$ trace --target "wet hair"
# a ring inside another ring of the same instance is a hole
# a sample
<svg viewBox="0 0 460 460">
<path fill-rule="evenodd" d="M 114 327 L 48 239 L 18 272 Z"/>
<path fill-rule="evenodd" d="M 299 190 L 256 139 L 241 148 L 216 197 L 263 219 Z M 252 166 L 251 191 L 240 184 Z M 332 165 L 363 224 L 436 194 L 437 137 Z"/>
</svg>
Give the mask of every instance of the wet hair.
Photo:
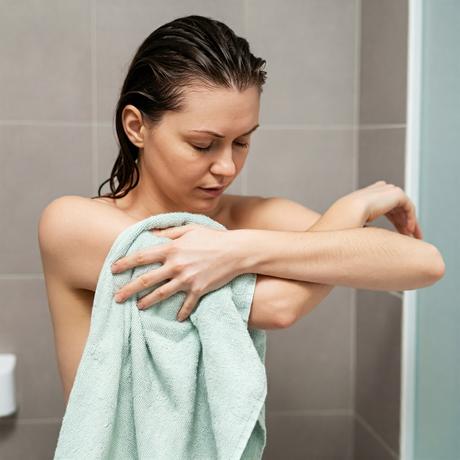
<svg viewBox="0 0 460 460">
<path fill-rule="evenodd" d="M 98 195 L 90 198 L 102 197 L 121 198 L 139 183 L 139 171 L 137 162 L 140 149 L 130 141 L 124 130 L 122 120 L 122 111 L 127 104 L 134 105 L 141 113 L 144 121 L 151 128 L 160 123 L 166 111 L 181 111 L 184 106 L 186 88 L 196 84 L 211 88 L 235 88 L 241 91 L 255 85 L 261 94 L 263 85 L 266 81 L 265 60 L 252 54 L 247 40 L 236 35 L 231 28 L 218 20 L 198 15 L 191 15 L 178 18 L 157 28 L 145 39 L 136 52 L 129 68 L 121 90 L 115 113 L 115 125 L 119 146 L 119 152 L 112 169 L 110 177 L 99 186 Z M 109 181 L 111 192 L 101 196 L 101 189 Z"/>
</svg>

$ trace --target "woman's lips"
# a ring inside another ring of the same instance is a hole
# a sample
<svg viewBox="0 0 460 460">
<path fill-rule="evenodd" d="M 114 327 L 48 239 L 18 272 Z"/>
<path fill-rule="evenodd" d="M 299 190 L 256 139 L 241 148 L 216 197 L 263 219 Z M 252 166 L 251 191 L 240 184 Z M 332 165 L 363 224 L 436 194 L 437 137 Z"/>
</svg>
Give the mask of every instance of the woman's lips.
<svg viewBox="0 0 460 460">
<path fill-rule="evenodd" d="M 218 196 L 222 193 L 224 189 L 223 187 L 218 189 L 206 189 L 201 187 L 197 187 L 201 190 L 210 196 Z"/>
</svg>

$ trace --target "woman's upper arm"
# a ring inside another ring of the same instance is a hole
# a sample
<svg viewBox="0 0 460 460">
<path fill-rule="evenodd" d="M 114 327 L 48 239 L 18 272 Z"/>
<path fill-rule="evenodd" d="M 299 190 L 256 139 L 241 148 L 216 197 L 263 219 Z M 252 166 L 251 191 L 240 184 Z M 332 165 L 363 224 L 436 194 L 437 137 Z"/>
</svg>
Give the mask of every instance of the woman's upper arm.
<svg viewBox="0 0 460 460">
<path fill-rule="evenodd" d="M 121 231 L 133 223 L 134 219 L 124 216 L 106 205 L 78 196 L 63 196 L 52 201 L 42 212 L 38 227 L 38 236 L 42 261 L 51 270 L 59 273 L 61 278 L 73 287 L 95 291 L 99 274 L 105 259 L 114 241 Z"/>
<path fill-rule="evenodd" d="M 70 393 L 89 333 L 94 292 L 71 286 L 56 273 L 45 270 L 45 279 L 49 310 L 53 328 L 55 346 L 59 372 L 64 392 L 64 396 L 66 403 Z"/>
<path fill-rule="evenodd" d="M 320 218 L 321 214 L 294 201 L 277 197 L 251 197 L 252 203 L 251 212 L 247 214 L 244 228 L 285 231 L 306 231 Z M 304 288 L 305 283 L 286 279 L 257 274 L 257 280 L 251 309 L 247 325 L 252 328 L 265 329 L 280 329 L 290 326 L 292 319 L 286 313 L 285 303 L 279 297 L 279 292 L 285 292 L 287 283 L 296 284 L 296 290 Z"/>
<path fill-rule="evenodd" d="M 63 280 L 70 284 L 74 284 L 75 272 L 75 258 L 82 249 L 77 246 L 81 245 L 84 235 L 81 231 L 82 223 L 78 217 L 81 213 L 80 210 L 81 204 L 80 197 L 68 196 L 62 196 L 54 200 L 45 207 L 40 216 L 38 227 L 38 239 L 43 269 L 45 273 L 53 273 L 59 276 Z"/>
<path fill-rule="evenodd" d="M 306 231 L 321 217 L 320 213 L 301 204 L 295 201 L 280 197 L 248 197 L 247 201 L 241 207 L 238 213 L 243 221 L 242 227 L 259 229 L 285 231 Z"/>
<path fill-rule="evenodd" d="M 77 287 L 74 282 L 79 278 L 74 275 L 75 264 L 79 264 L 79 259 L 75 259 L 75 240 L 79 230 L 70 214 L 78 204 L 78 200 L 74 200 L 70 197 L 62 197 L 49 204 L 42 213 L 38 228 L 38 236 L 49 309 L 53 328 L 55 345 L 59 371 L 64 391 L 64 395 L 66 402 L 70 392 L 89 332 L 94 292 Z"/>
</svg>

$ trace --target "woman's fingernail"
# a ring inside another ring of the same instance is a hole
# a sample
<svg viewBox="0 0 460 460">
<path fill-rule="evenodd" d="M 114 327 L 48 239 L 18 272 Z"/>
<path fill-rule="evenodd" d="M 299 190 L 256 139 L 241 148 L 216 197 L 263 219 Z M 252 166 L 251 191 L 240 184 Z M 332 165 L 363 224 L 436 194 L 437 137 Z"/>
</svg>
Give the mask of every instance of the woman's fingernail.
<svg viewBox="0 0 460 460">
<path fill-rule="evenodd" d="M 115 301 L 119 303 L 123 301 L 123 296 L 119 294 L 118 293 L 115 297 Z"/>
</svg>

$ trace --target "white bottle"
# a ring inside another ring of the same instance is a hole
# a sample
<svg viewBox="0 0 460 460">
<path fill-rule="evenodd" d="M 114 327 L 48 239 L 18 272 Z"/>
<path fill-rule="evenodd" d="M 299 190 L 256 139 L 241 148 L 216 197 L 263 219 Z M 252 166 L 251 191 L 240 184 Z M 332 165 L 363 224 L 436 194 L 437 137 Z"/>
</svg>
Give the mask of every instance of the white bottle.
<svg viewBox="0 0 460 460">
<path fill-rule="evenodd" d="M 15 376 L 16 360 L 16 355 L 11 353 L 2 353 L 0 356 L 0 417 L 7 416 L 13 414 L 16 410 Z"/>
</svg>

